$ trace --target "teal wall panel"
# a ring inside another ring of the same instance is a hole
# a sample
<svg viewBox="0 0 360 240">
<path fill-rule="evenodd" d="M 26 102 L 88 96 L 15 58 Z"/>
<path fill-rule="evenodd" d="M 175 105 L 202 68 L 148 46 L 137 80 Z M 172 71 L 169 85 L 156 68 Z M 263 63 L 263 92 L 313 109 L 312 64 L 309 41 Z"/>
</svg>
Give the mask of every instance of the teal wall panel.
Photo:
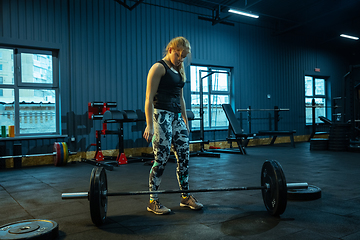
<svg viewBox="0 0 360 240">
<path fill-rule="evenodd" d="M 144 109 L 146 81 L 147 73 L 153 63 L 162 58 L 165 46 L 171 38 L 181 35 L 188 38 L 192 46 L 192 63 L 228 67 L 233 69 L 232 98 L 233 108 L 272 108 L 276 105 L 282 108 L 291 108 L 290 112 L 281 113 L 279 128 L 283 130 L 294 129 L 300 134 L 308 134 L 310 130 L 304 124 L 304 74 L 313 72 L 315 67 L 321 68 L 321 73 L 329 77 L 331 84 L 331 96 L 341 95 L 342 77 L 347 71 L 348 61 L 337 53 L 303 45 L 301 41 L 289 40 L 281 36 L 273 36 L 271 30 L 238 23 L 233 26 L 218 24 L 214 26 L 209 22 L 198 19 L 198 15 L 211 17 L 211 11 L 165 0 L 148 0 L 130 11 L 113 0 L 0 0 L 0 44 L 43 48 L 58 49 L 60 62 L 62 133 L 75 137 L 76 141 L 70 144 L 73 151 L 84 150 L 91 143 L 95 143 L 95 130 L 101 129 L 101 121 L 92 121 L 87 119 L 87 104 L 92 101 L 116 101 L 119 110 Z M 125 123 L 125 147 L 148 146 L 141 136 L 142 132 L 131 123 Z M 117 137 L 107 136 L 103 141 L 103 149 L 111 149 L 117 146 Z M 253 122 L 253 130 L 268 129 L 268 121 Z M 206 139 L 225 139 L 226 131 L 219 133 L 207 133 Z M 189 83 L 185 87 L 186 103 L 190 105 Z M 266 118 L 268 113 L 262 113 L 259 117 Z M 269 100 L 267 94 L 272 95 Z M 131 5 L 131 1 L 126 2 Z"/>
</svg>

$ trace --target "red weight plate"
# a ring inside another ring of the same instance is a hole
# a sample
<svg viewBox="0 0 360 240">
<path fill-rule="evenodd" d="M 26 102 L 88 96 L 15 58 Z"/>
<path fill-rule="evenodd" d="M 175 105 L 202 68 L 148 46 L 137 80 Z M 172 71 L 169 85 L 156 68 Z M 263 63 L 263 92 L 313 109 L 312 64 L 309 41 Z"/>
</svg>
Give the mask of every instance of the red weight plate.
<svg viewBox="0 0 360 240">
<path fill-rule="evenodd" d="M 56 166 L 60 166 L 61 164 L 61 149 L 60 144 L 59 142 L 55 142 L 54 145 L 54 150 L 53 150 L 55 154 L 53 157 L 54 161 L 54 165 Z"/>
</svg>

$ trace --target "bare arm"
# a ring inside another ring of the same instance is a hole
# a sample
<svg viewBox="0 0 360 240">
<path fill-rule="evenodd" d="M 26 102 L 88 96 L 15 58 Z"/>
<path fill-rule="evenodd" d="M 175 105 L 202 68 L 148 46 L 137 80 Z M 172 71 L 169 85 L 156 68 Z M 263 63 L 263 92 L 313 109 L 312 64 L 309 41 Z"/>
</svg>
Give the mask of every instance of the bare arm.
<svg viewBox="0 0 360 240">
<path fill-rule="evenodd" d="M 189 134 L 190 132 L 189 126 L 186 110 L 186 106 L 185 101 L 183 95 L 183 89 L 181 89 L 180 96 L 181 113 L 183 119 L 186 125 L 188 132 Z"/>
<path fill-rule="evenodd" d="M 146 98 L 145 101 L 145 109 L 146 123 L 147 123 L 143 136 L 148 142 L 152 139 L 154 133 L 153 122 L 153 113 L 154 111 L 153 100 L 158 88 L 160 81 L 161 77 L 165 74 L 165 70 L 164 66 L 159 63 L 155 63 L 151 68 L 149 71 L 147 78 Z"/>
</svg>

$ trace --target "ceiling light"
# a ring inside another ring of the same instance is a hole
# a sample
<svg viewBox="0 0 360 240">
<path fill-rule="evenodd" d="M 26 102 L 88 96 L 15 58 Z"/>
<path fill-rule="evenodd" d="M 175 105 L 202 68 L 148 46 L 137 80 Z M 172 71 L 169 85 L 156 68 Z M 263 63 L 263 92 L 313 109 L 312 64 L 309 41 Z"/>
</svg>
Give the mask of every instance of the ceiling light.
<svg viewBox="0 0 360 240">
<path fill-rule="evenodd" d="M 352 36 L 344 34 L 342 34 L 339 36 L 346 38 L 352 39 L 355 40 L 359 40 L 359 37 Z"/>
<path fill-rule="evenodd" d="M 246 12 L 236 10 L 232 9 L 229 9 L 228 12 L 229 12 L 245 16 L 255 18 L 259 18 L 259 16 L 257 15 Z"/>
</svg>

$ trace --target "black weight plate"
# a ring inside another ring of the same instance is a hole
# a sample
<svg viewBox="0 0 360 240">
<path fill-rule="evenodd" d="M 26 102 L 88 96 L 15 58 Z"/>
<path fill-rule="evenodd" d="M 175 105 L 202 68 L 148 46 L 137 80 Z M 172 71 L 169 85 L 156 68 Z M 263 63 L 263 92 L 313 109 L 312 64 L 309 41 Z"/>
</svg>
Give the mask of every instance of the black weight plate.
<svg viewBox="0 0 360 240">
<path fill-rule="evenodd" d="M 338 142 L 329 142 L 329 147 L 335 147 L 339 146 L 340 147 L 344 147 L 348 146 L 348 145 L 347 141 L 341 141 L 343 142 L 336 141 Z"/>
<path fill-rule="evenodd" d="M 329 146 L 328 150 L 329 149 L 331 151 L 346 151 L 347 149 L 347 147 L 345 146 Z"/>
<path fill-rule="evenodd" d="M 341 138 L 337 137 L 338 138 L 329 138 L 329 143 L 335 143 L 333 142 L 337 143 L 337 142 L 341 143 L 345 142 L 344 143 L 349 141 L 350 140 L 346 137 Z"/>
<path fill-rule="evenodd" d="M 344 146 L 348 145 L 348 141 L 346 140 L 340 140 L 342 141 L 338 140 L 333 140 L 335 141 L 329 141 L 329 146 L 332 145 L 336 145 L 334 146 L 339 145 L 344 145 Z"/>
<path fill-rule="evenodd" d="M 310 141 L 310 150 L 326 150 L 328 149 L 329 141 L 328 139 L 322 139 L 312 138 Z"/>
<path fill-rule="evenodd" d="M 346 138 L 348 137 L 348 133 L 342 132 L 333 132 L 335 133 L 330 133 L 329 138 L 329 139 L 336 138 Z"/>
<path fill-rule="evenodd" d="M 327 140 L 317 141 L 312 140 L 311 139 L 310 144 L 315 145 L 327 145 L 329 142 L 328 138 Z"/>
<path fill-rule="evenodd" d="M 264 162 L 261 173 L 261 186 L 266 186 L 267 184 L 271 187 L 268 189 L 262 189 L 262 194 L 264 203 L 267 210 L 271 215 L 278 216 L 282 214 L 285 211 L 287 203 L 287 188 L 285 176 L 282 169 L 281 165 L 275 160 L 268 160 Z"/>
<path fill-rule="evenodd" d="M 321 198 L 321 189 L 318 187 L 311 185 L 309 185 L 307 189 L 288 189 L 287 194 L 287 199 L 290 200 L 299 200 L 304 201 L 315 200 Z"/>
<path fill-rule="evenodd" d="M 90 208 L 91 218 L 93 222 L 96 226 L 100 226 L 106 221 L 107 205 L 108 200 L 107 197 L 107 181 L 105 169 L 102 167 L 94 167 L 91 174 L 90 183 L 89 199 L 90 203 Z"/>
<path fill-rule="evenodd" d="M 310 146 L 310 150 L 315 151 L 319 151 L 328 150 L 328 147 L 326 146 L 321 146 L 323 147 L 317 146 L 318 147 Z"/>
<path fill-rule="evenodd" d="M 275 165 L 277 166 L 277 170 L 280 176 L 280 183 L 279 181 L 280 189 L 279 198 L 280 206 L 277 214 L 273 214 L 276 215 L 280 215 L 285 211 L 287 204 L 287 184 L 284 172 L 282 167 L 278 161 L 274 160 L 272 160 Z"/>
<path fill-rule="evenodd" d="M 329 139 L 311 139 L 310 142 L 312 144 L 327 144 L 329 141 Z"/>
<path fill-rule="evenodd" d="M 58 225 L 56 222 L 49 220 L 31 219 L 29 220 L 25 220 L 12 223 L 0 226 L 0 239 L 7 239 L 5 240 L 12 239 L 41 239 L 48 240 L 57 238 L 58 234 Z"/>
</svg>

